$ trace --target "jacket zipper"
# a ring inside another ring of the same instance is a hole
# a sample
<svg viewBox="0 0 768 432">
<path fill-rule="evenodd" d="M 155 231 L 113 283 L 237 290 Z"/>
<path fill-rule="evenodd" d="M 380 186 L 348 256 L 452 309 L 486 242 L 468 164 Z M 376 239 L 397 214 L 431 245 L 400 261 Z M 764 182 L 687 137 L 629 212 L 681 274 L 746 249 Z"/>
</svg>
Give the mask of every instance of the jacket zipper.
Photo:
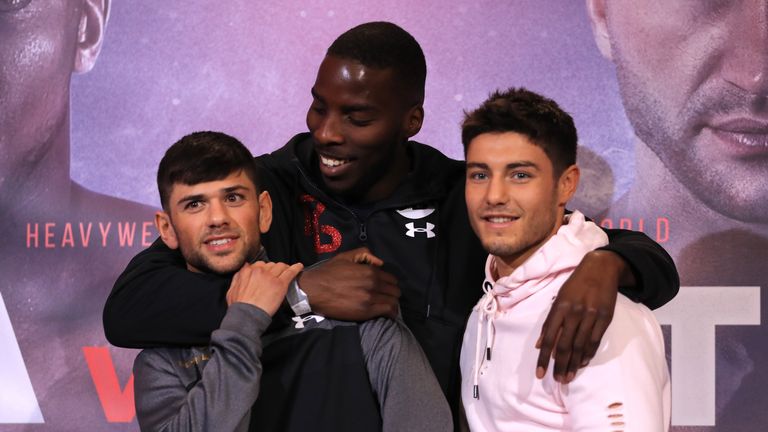
<svg viewBox="0 0 768 432">
<path fill-rule="evenodd" d="M 363 242 L 367 241 L 368 235 L 367 237 L 367 232 L 366 225 L 364 221 L 358 221 L 360 222 L 359 227 L 360 225 L 359 240 Z"/>
</svg>

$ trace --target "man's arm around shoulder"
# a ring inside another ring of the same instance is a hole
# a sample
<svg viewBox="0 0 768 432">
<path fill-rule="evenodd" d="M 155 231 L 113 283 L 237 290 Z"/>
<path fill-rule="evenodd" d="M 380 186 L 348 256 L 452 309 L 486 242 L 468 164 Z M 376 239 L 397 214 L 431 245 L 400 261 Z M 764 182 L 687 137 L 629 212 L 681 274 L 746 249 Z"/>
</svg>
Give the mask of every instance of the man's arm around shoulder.
<svg viewBox="0 0 768 432">
<path fill-rule="evenodd" d="M 218 327 L 226 311 L 225 296 L 230 280 L 218 276 L 189 272 L 182 257 L 178 251 L 169 249 L 159 238 L 151 246 L 134 257 L 117 280 L 106 302 L 103 313 L 103 323 L 107 340 L 114 345 L 127 348 L 145 348 L 159 346 L 208 346 L 211 333 Z"/>
</svg>

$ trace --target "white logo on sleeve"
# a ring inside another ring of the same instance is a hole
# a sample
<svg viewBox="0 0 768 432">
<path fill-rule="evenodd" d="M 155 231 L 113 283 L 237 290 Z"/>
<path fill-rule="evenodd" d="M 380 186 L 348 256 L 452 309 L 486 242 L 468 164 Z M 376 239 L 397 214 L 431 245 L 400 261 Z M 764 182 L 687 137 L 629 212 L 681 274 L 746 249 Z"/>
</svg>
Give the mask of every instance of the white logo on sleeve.
<svg viewBox="0 0 768 432">
<path fill-rule="evenodd" d="M 415 223 L 411 222 L 404 225 L 407 229 L 406 235 L 413 238 L 416 236 L 416 233 L 424 233 L 427 238 L 432 238 L 436 236 L 433 230 L 435 227 L 435 225 L 431 223 L 426 223 L 426 227 L 416 227 Z"/>
</svg>

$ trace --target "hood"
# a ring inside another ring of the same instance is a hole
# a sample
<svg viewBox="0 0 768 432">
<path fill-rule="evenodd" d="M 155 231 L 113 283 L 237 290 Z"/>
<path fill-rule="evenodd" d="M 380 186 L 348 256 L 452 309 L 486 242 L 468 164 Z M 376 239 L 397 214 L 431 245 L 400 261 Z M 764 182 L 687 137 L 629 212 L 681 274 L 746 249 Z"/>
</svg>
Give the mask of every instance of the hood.
<svg viewBox="0 0 768 432">
<path fill-rule="evenodd" d="M 492 271 L 495 266 L 495 258 L 490 254 L 486 263 L 486 280 L 483 284 L 484 295 L 476 306 L 477 320 L 473 373 L 473 398 L 479 398 L 479 371 L 483 361 L 491 361 L 491 355 L 495 340 L 495 322 L 498 313 L 508 310 L 535 293 L 549 286 L 551 281 L 563 273 L 572 271 L 588 252 L 608 244 L 608 238 L 602 229 L 592 222 L 586 220 L 582 213 L 576 211 L 565 216 L 564 223 L 553 236 L 521 265 L 508 276 L 495 280 Z M 481 343 L 484 330 L 486 335 L 485 346 Z"/>
<path fill-rule="evenodd" d="M 604 231 L 591 221 L 587 221 L 584 215 L 577 211 L 565 216 L 565 222 L 550 239 L 520 266 L 509 275 L 496 280 L 493 276 L 493 270 L 495 266 L 495 256 L 489 255 L 486 264 L 486 280 L 493 285 L 492 292 L 499 302 L 499 306 L 501 310 L 509 308 L 546 286 L 548 282 L 564 272 L 570 272 L 579 264 L 584 256 L 591 251 L 608 244 L 608 238 Z"/>
</svg>

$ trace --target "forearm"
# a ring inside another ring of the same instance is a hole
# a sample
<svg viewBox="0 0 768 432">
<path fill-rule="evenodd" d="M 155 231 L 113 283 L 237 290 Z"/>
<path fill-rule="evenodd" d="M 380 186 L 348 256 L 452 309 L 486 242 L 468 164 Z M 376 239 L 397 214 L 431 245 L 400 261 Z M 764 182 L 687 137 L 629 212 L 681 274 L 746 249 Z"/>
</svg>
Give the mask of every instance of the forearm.
<svg viewBox="0 0 768 432">
<path fill-rule="evenodd" d="M 181 254 L 168 248 L 158 239 L 152 246 L 135 257 L 116 281 L 112 291 L 105 304 L 103 315 L 103 321 L 106 337 L 113 345 L 130 348 L 143 348 L 157 346 L 194 346 L 207 345 L 211 334 L 218 327 L 226 310 L 225 296 L 229 283 L 227 279 L 186 271 Z"/>
<path fill-rule="evenodd" d="M 360 324 L 361 342 L 372 386 L 378 399 L 382 416 L 383 432 L 410 430 L 443 432 L 453 430 L 451 412 L 444 395 L 424 354 L 415 338 L 402 322 L 383 318 L 379 318 Z"/>
<path fill-rule="evenodd" d="M 231 306 L 218 330 L 214 331 L 211 337 L 210 357 L 207 361 L 200 358 L 185 359 L 188 363 L 181 365 L 152 355 L 152 350 L 138 358 L 134 369 L 137 416 L 142 430 L 184 431 L 199 430 L 246 430 L 249 422 L 248 412 L 258 396 L 261 373 L 260 357 L 262 349 L 260 337 L 271 321 L 270 317 L 262 310 L 240 302 Z M 192 368 L 189 375 L 197 379 L 195 369 L 202 369 L 200 379 L 187 391 L 189 376 L 184 376 L 186 368 Z"/>
<path fill-rule="evenodd" d="M 658 244 L 642 233 L 638 232 L 622 230 L 606 230 L 611 244 L 599 250 L 612 252 L 622 259 L 625 266 L 620 272 L 619 287 L 622 294 L 653 309 L 660 307 L 670 301 L 677 293 L 679 289 L 679 277 L 674 262 L 667 252 Z"/>
</svg>

